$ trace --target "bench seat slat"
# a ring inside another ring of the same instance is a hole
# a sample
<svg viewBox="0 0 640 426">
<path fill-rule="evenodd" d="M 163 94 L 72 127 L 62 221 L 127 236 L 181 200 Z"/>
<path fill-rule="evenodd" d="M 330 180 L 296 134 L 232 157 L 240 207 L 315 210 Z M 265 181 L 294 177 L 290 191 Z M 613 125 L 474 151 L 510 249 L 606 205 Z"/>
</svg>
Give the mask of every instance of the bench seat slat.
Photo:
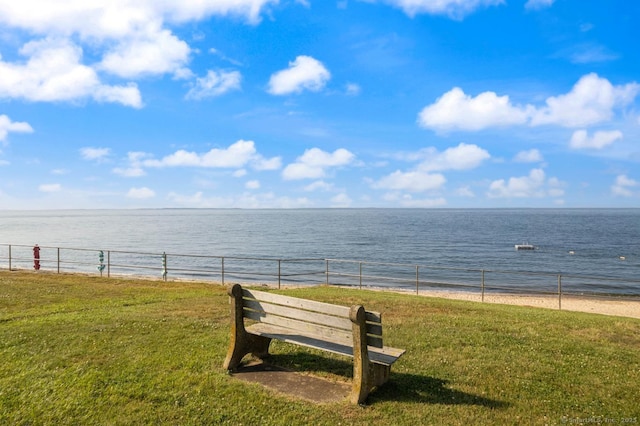
<svg viewBox="0 0 640 426">
<path fill-rule="evenodd" d="M 278 304 L 274 304 L 257 300 L 245 299 L 244 304 L 245 308 L 278 316 L 294 319 L 301 321 L 333 327 L 351 332 L 352 328 L 352 321 L 347 317 L 338 317 L 322 313 L 307 311 L 295 308 L 292 308 Z"/>
<path fill-rule="evenodd" d="M 263 301 L 292 307 L 310 311 L 320 312 L 331 315 L 338 316 L 349 317 L 350 308 L 348 307 L 336 305 L 304 299 L 254 290 L 243 289 L 243 294 L 246 299 L 254 299 Z"/>
<path fill-rule="evenodd" d="M 247 332 L 267 337 L 312 348 L 318 349 L 346 356 L 353 357 L 353 342 L 348 340 L 327 341 L 325 337 L 307 333 L 297 329 L 293 329 L 262 323 L 256 323 L 247 328 Z M 375 363 L 390 366 L 406 351 L 399 349 L 386 347 L 380 348 L 369 346 L 368 349 L 370 361 Z"/>
</svg>

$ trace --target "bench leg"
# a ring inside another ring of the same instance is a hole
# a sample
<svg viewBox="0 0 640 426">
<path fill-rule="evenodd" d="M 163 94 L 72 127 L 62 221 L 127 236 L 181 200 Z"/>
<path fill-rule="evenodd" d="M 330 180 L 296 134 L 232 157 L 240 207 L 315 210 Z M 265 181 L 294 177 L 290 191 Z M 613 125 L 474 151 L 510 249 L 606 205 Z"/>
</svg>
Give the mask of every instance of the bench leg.
<svg viewBox="0 0 640 426">
<path fill-rule="evenodd" d="M 226 370 L 234 371 L 240 364 L 242 360 L 247 354 L 251 354 L 261 359 L 263 359 L 269 356 L 268 350 L 271 340 L 272 339 L 247 333 L 244 333 L 239 336 L 232 338 L 223 367 Z"/>
<path fill-rule="evenodd" d="M 231 320 L 230 343 L 224 363 L 223 368 L 227 370 L 235 370 L 239 365 L 244 356 L 251 353 L 260 358 L 268 357 L 268 351 L 271 339 L 247 333 L 244 326 L 243 309 L 243 292 L 240 284 L 235 284 L 229 287 L 228 292 L 231 299 Z"/>
<path fill-rule="evenodd" d="M 370 383 L 372 387 L 378 387 L 382 385 L 388 381 L 390 373 L 390 366 L 376 363 L 370 363 L 370 374 L 371 376 Z"/>
</svg>

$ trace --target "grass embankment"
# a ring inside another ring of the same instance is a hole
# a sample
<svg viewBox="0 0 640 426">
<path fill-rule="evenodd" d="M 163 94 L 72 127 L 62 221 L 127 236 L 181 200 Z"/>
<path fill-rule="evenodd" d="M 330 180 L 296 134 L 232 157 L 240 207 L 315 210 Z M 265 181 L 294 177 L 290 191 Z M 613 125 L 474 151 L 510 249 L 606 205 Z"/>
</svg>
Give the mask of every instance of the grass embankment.
<svg viewBox="0 0 640 426">
<path fill-rule="evenodd" d="M 22 424 L 298 424 L 560 424 L 612 419 L 619 424 L 626 420 L 640 422 L 640 320 L 559 311 L 428 298 L 386 293 L 319 287 L 282 291 L 296 296 L 340 304 L 362 303 L 369 309 L 383 312 L 387 344 L 408 350 L 394 366 L 390 382 L 370 396 L 368 407 L 340 403 L 320 405 L 288 397 L 230 377 L 221 368 L 228 344 L 228 298 L 223 287 L 211 284 L 162 282 L 0 271 L 0 424 Z M 350 360 L 274 341 L 274 363 L 345 381 L 351 373 Z"/>
</svg>

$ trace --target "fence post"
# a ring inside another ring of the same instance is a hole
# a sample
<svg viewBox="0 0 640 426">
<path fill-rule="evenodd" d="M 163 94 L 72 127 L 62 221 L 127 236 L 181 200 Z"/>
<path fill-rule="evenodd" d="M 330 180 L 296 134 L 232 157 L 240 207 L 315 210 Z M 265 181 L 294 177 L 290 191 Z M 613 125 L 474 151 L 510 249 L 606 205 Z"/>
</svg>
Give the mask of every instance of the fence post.
<svg viewBox="0 0 640 426">
<path fill-rule="evenodd" d="M 484 302 L 485 286 L 485 271 L 483 268 L 481 271 L 481 301 Z"/>
<path fill-rule="evenodd" d="M 416 295 L 420 294 L 419 293 L 419 267 L 420 266 L 416 265 Z"/>
<path fill-rule="evenodd" d="M 57 251 L 57 273 L 60 274 L 60 249 L 58 246 Z"/>
<path fill-rule="evenodd" d="M 167 257 L 166 252 L 163 252 L 162 259 L 162 273 L 163 279 L 166 283 L 167 279 L 167 275 L 168 273 L 167 266 Z"/>
<path fill-rule="evenodd" d="M 225 278 L 224 261 L 224 257 L 221 257 L 221 278 L 222 284 L 224 287 L 225 283 Z"/>
<path fill-rule="evenodd" d="M 282 288 L 281 287 L 281 259 L 278 259 L 278 289 Z"/>
<path fill-rule="evenodd" d="M 107 251 L 107 277 L 111 278 L 110 277 L 110 269 L 111 265 L 110 258 L 110 251 L 111 250 Z"/>
<path fill-rule="evenodd" d="M 362 289 L 362 262 L 359 262 L 359 289 Z"/>
<path fill-rule="evenodd" d="M 9 271 L 13 270 L 12 269 L 12 247 L 10 244 L 8 247 L 8 253 L 9 259 L 8 257 L 9 263 Z"/>
<path fill-rule="evenodd" d="M 326 265 L 325 276 L 326 274 L 326 285 L 329 285 L 329 259 L 325 259 Z"/>
<path fill-rule="evenodd" d="M 560 273 L 558 276 L 558 307 L 560 311 L 562 307 L 562 302 L 561 304 L 562 298 L 562 282 L 561 278 L 562 276 Z"/>
</svg>

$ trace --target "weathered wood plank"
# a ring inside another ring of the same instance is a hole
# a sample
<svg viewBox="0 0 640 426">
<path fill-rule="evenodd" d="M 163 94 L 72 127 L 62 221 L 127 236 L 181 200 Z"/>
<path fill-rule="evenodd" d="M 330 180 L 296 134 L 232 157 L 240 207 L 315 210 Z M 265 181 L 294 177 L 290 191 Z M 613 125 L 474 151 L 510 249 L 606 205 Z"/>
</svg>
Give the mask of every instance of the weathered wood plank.
<svg viewBox="0 0 640 426">
<path fill-rule="evenodd" d="M 324 340 L 323 336 L 319 336 L 312 334 L 302 334 L 299 330 L 295 330 L 263 323 L 258 323 L 247 328 L 248 332 L 262 336 L 276 339 L 287 342 L 347 356 L 353 357 L 353 347 L 345 342 L 331 341 Z M 389 366 L 393 364 L 405 351 L 401 349 L 391 348 L 379 349 L 381 348 L 368 347 L 369 356 L 371 361 L 375 363 Z"/>
<path fill-rule="evenodd" d="M 342 306 L 292 297 L 288 296 L 279 295 L 271 293 L 252 290 L 243 289 L 244 297 L 248 299 L 254 299 L 305 310 L 325 313 L 331 315 L 349 317 L 350 308 Z"/>
<path fill-rule="evenodd" d="M 367 334 L 378 336 L 382 339 L 382 325 L 380 324 L 376 324 L 366 323 Z"/>
<path fill-rule="evenodd" d="M 316 336 L 312 334 L 304 334 L 299 331 L 275 326 L 268 324 L 261 323 L 252 325 L 248 329 L 249 332 L 262 336 L 280 340 L 286 342 L 339 354 L 351 357 L 353 356 L 353 347 L 346 342 L 332 341 L 327 341 L 321 336 Z"/>
<path fill-rule="evenodd" d="M 325 340 L 338 342 L 342 344 L 352 345 L 352 335 L 351 331 L 342 330 L 311 323 L 298 321 L 294 319 L 282 317 L 261 312 L 246 310 L 244 312 L 245 317 L 265 324 L 272 325 L 297 331 L 304 334 L 313 335 L 324 338 Z"/>
<path fill-rule="evenodd" d="M 306 322 L 323 325 L 327 327 L 333 327 L 351 332 L 352 324 L 351 320 L 347 317 L 339 317 L 322 313 L 308 311 L 272 303 L 250 299 L 245 299 L 244 304 L 245 308 L 274 315 L 298 320 L 302 322 Z"/>
</svg>

